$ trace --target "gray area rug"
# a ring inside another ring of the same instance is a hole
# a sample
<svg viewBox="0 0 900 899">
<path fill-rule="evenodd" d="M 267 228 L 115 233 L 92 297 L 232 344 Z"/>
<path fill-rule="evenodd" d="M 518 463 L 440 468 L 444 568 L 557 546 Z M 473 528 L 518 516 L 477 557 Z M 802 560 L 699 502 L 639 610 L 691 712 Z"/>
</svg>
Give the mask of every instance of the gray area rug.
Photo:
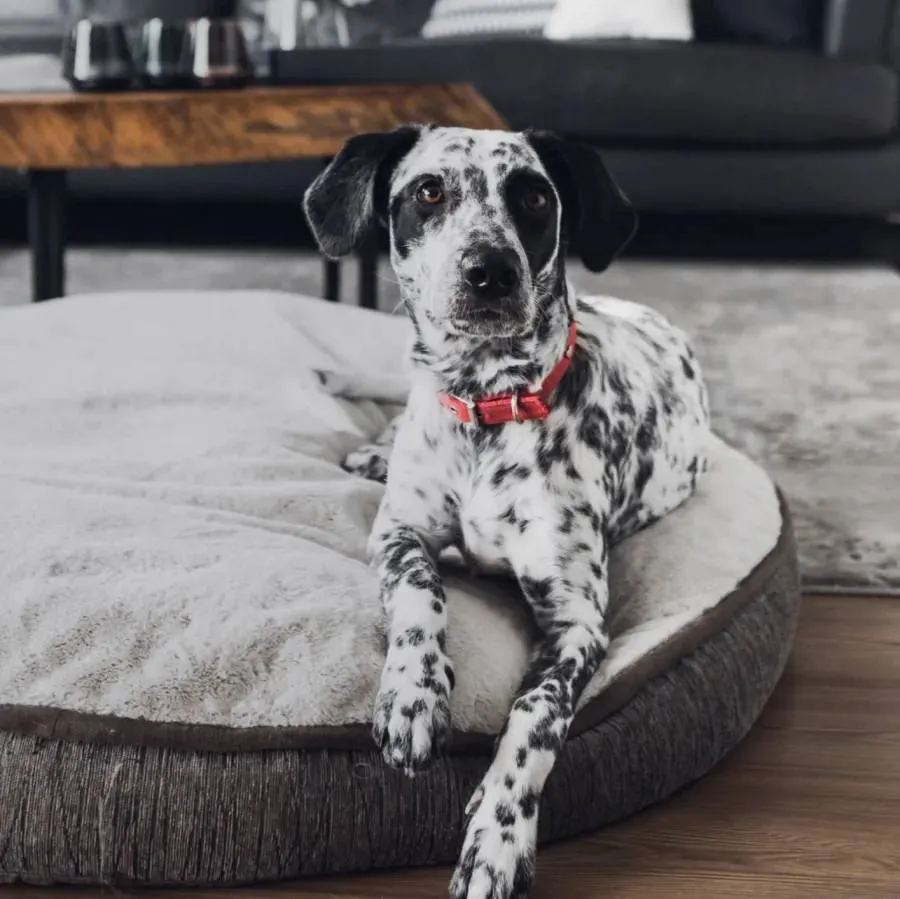
<svg viewBox="0 0 900 899">
<path fill-rule="evenodd" d="M 806 590 L 900 594 L 900 277 L 885 268 L 813 268 L 625 262 L 598 278 L 573 265 L 572 278 L 580 289 L 649 302 L 692 334 L 709 382 L 718 433 L 765 466 L 786 492 L 794 515 Z M 77 292 L 134 288 L 270 288 L 318 295 L 321 286 L 319 262 L 312 256 L 273 252 L 105 250 L 72 252 L 70 259 L 69 291 Z M 0 305 L 22 302 L 28 295 L 28 263 L 24 252 L 0 252 Z M 388 268 L 381 269 L 384 308 L 395 306 L 397 294 Z M 349 265 L 346 288 L 351 297 L 355 278 Z"/>
</svg>

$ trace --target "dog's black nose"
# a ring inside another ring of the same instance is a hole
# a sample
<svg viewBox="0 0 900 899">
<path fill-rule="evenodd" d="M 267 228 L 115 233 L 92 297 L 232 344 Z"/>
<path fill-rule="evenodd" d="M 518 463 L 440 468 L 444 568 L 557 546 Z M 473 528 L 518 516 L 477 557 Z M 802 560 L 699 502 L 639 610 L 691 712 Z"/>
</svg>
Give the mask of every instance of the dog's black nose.
<svg viewBox="0 0 900 899">
<path fill-rule="evenodd" d="M 469 259 L 463 271 L 463 277 L 465 282 L 479 299 L 492 300 L 508 297 L 520 282 L 518 257 L 512 249 L 496 249 L 492 248 Z"/>
</svg>

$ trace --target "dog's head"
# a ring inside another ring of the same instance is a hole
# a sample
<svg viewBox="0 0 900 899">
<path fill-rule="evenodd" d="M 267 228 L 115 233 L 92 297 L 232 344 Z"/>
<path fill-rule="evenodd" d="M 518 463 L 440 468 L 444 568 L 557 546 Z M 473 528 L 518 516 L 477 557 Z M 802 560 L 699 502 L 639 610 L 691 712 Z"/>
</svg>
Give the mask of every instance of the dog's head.
<svg viewBox="0 0 900 899">
<path fill-rule="evenodd" d="M 359 248 L 379 222 L 389 228 L 392 262 L 411 312 L 417 320 L 425 319 L 445 333 L 485 337 L 522 335 L 532 329 L 549 299 L 561 294 L 566 246 L 571 245 L 591 271 L 603 271 L 633 235 L 637 221 L 633 208 L 611 178 L 597 152 L 587 146 L 539 132 L 514 133 L 453 128 L 404 127 L 389 133 L 360 135 L 351 139 L 305 194 L 305 213 L 323 253 L 335 259 Z"/>
</svg>

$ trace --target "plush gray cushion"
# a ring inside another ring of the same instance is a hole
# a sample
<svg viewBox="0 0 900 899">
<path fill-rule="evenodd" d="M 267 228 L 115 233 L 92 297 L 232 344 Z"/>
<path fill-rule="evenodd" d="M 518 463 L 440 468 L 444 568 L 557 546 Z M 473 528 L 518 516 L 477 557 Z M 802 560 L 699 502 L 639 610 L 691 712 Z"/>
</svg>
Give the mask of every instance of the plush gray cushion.
<svg viewBox="0 0 900 899">
<path fill-rule="evenodd" d="M 318 744 L 260 752 L 252 741 L 228 751 L 197 752 L 196 734 L 159 732 L 159 745 L 123 745 L 123 730 L 114 719 L 94 731 L 94 743 L 76 742 L 65 721 L 42 718 L 0 735 L 0 882 L 217 886 L 246 884 L 324 874 L 454 861 L 461 847 L 465 804 L 489 764 L 490 741 L 483 740 L 439 761 L 431 771 L 413 780 L 386 768 L 361 735 L 319 735 Z M 671 660 L 633 696 L 620 696 L 595 722 L 583 719 L 574 729 L 549 780 L 540 815 L 541 842 L 572 836 L 609 824 L 661 800 L 709 772 L 746 734 L 774 689 L 789 655 L 799 613 L 796 556 L 787 520 L 778 545 L 729 600 L 729 614 L 688 656 Z"/>
<path fill-rule="evenodd" d="M 380 371 L 396 372 L 410 326 L 398 318 L 279 293 L 186 293 L 88 296 L 6 311 L 0 330 L 0 533 L 5 554 L 0 565 L 0 880 L 161 884 L 227 884 L 448 860 L 458 851 L 465 802 L 484 770 L 532 648 L 532 623 L 511 580 L 467 578 L 444 559 L 450 614 L 447 651 L 459 661 L 453 704 L 454 750 L 414 782 L 384 766 L 369 737 L 370 712 L 384 654 L 377 584 L 363 549 L 383 487 L 340 470 L 343 454 L 383 428 L 390 410 L 336 399 L 323 392 L 311 368 L 348 366 L 362 358 Z M 631 813 L 701 776 L 746 733 L 773 688 L 789 653 L 799 605 L 796 557 L 787 510 L 764 472 L 721 441 L 713 441 L 710 466 L 691 501 L 610 552 L 610 654 L 585 692 L 541 814 L 542 840 L 573 834 Z"/>
</svg>

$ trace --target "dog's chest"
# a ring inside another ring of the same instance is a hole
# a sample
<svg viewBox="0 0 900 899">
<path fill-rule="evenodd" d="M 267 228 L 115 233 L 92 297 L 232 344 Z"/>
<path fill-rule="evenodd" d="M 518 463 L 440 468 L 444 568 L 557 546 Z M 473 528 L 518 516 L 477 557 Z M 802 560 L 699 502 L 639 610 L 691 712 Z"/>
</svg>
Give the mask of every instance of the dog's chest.
<svg viewBox="0 0 900 899">
<path fill-rule="evenodd" d="M 459 525 L 461 548 L 467 557 L 484 571 L 503 571 L 510 569 L 515 551 L 515 543 L 519 536 L 515 524 L 510 521 L 511 515 L 524 515 L 523 501 L 492 488 L 482 481 L 468 486 L 468 491 L 460 496 Z"/>
<path fill-rule="evenodd" d="M 458 500 L 458 521 L 461 549 L 474 564 L 484 571 L 505 571 L 516 566 L 517 560 L 528 554 L 529 542 L 539 538 L 544 531 L 541 525 L 553 522 L 554 508 L 561 500 L 556 490 L 548 490 L 547 479 L 541 474 L 537 462 L 539 428 L 524 424 L 507 426 L 490 447 L 475 451 L 471 445 L 459 447 L 465 453 L 466 465 L 461 467 L 453 485 L 454 493 Z"/>
</svg>

